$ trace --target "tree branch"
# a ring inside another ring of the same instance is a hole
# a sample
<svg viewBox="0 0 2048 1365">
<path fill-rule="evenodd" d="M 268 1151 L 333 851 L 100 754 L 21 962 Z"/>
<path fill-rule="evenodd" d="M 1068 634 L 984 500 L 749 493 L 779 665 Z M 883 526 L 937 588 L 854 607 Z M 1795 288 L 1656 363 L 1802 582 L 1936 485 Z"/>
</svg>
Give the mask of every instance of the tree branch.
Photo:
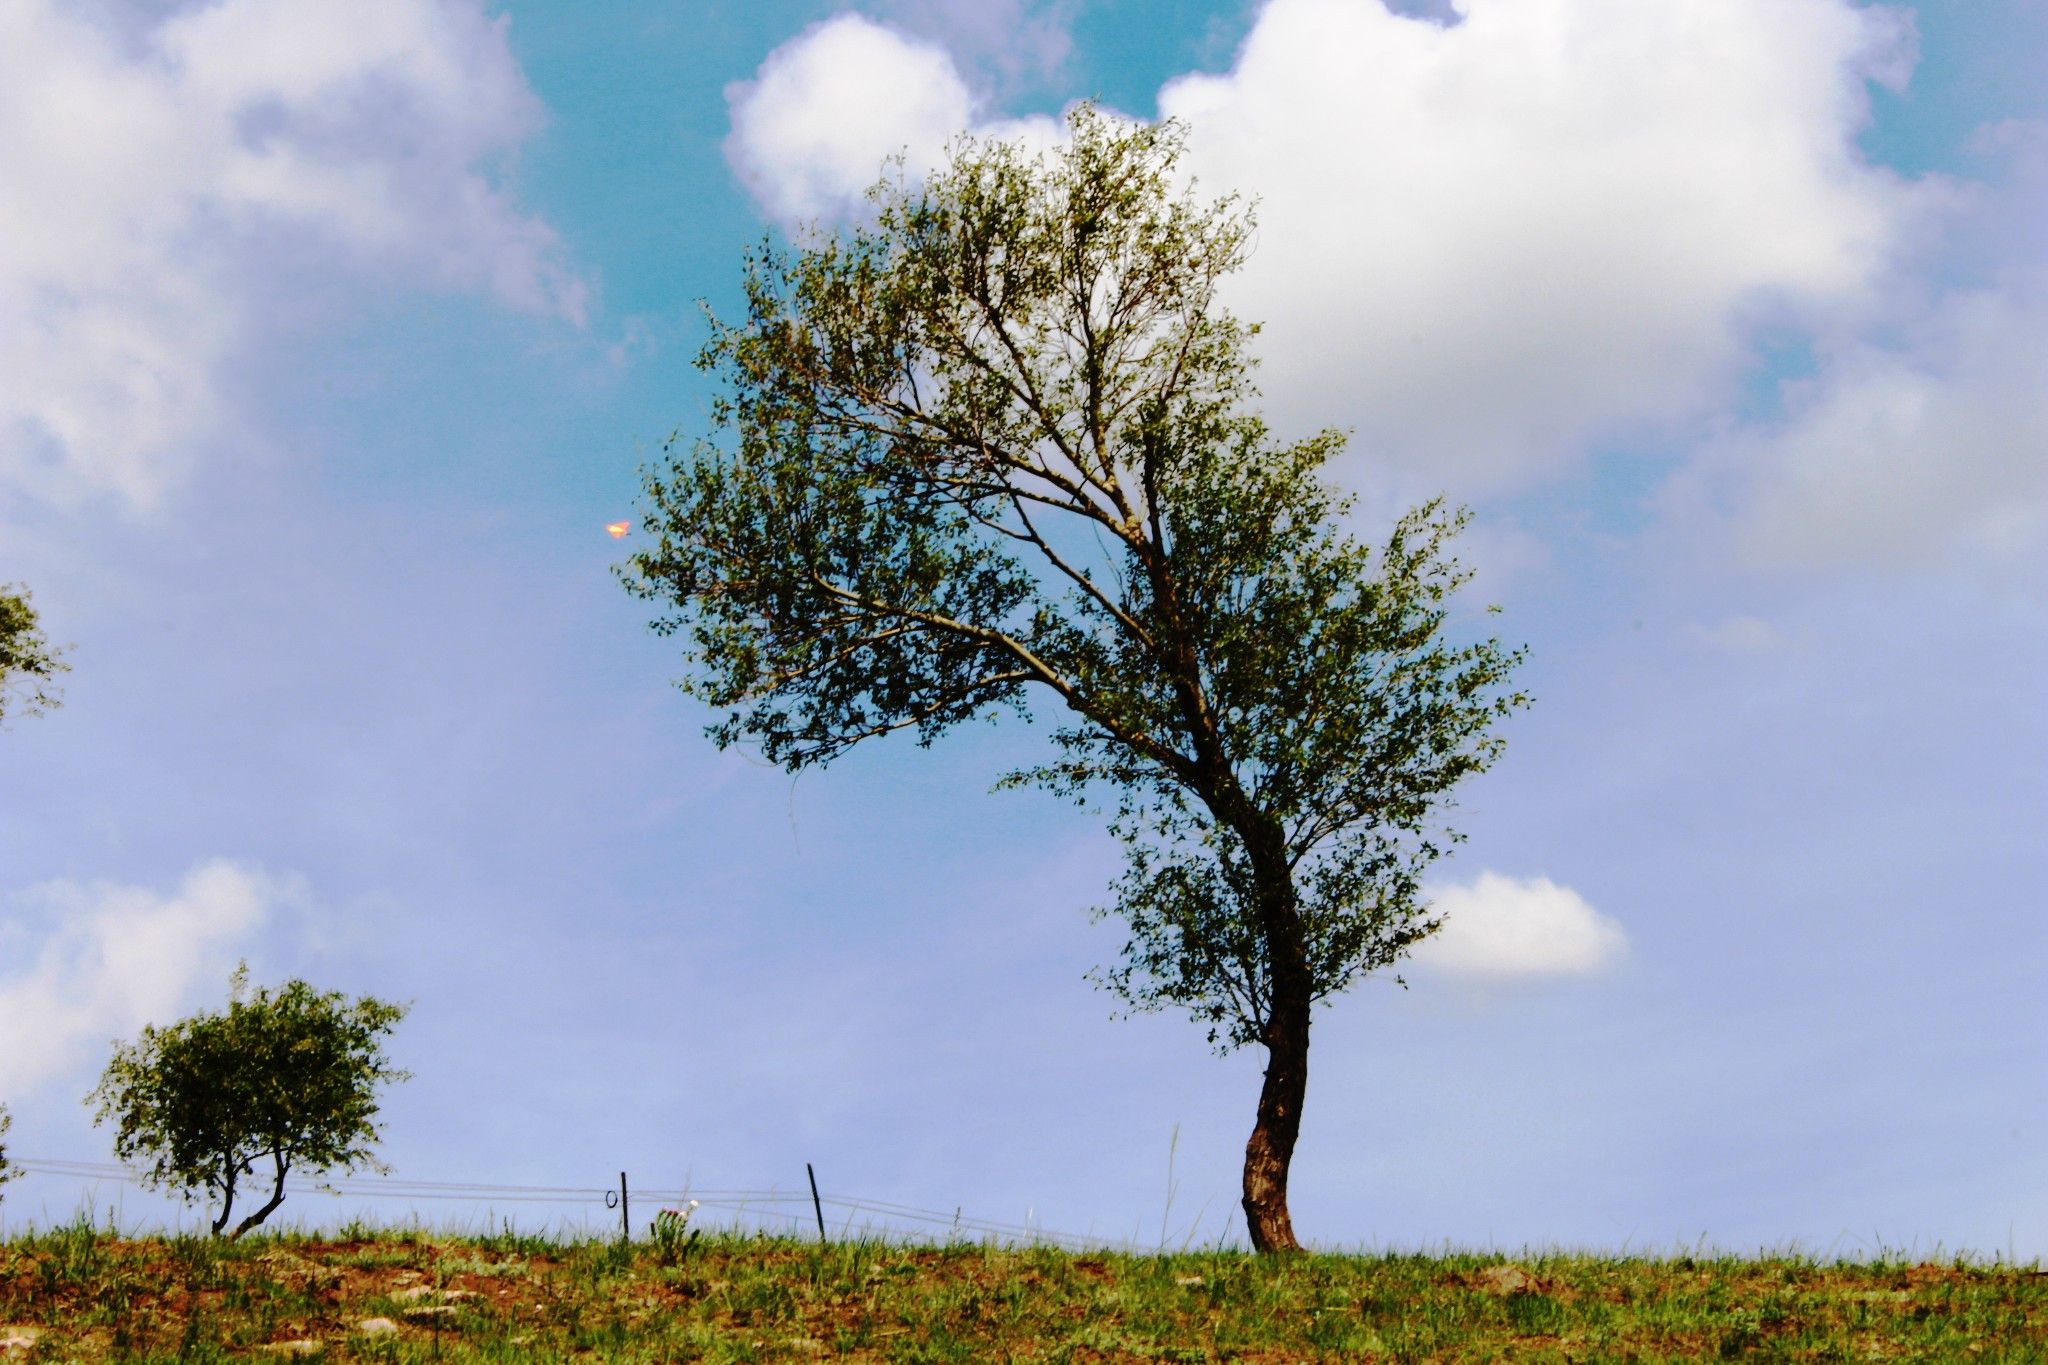
<svg viewBox="0 0 2048 1365">
<path fill-rule="evenodd" d="M 271 1151 L 274 1160 L 275 1174 L 272 1193 L 267 1202 L 242 1220 L 231 1233 L 230 1240 L 234 1240 L 262 1222 L 283 1202 L 285 1197 L 284 1184 L 288 1167 L 288 1163 L 281 1147 L 273 1147 Z"/>
<path fill-rule="evenodd" d="M 861 741 L 911 727 L 967 699 L 979 690 L 999 687 L 1010 682 L 1027 681 L 1033 676 L 1026 670 L 1020 669 L 1003 673 L 991 674 L 949 690 L 929 704 L 892 721 L 877 724 L 855 733 L 834 736 L 818 750 L 820 754 L 834 754 Z"/>
<path fill-rule="evenodd" d="M 1024 666 L 1026 680 L 1042 683 L 1061 696 L 1071 709 L 1090 720 L 1145 757 L 1192 784 L 1199 777 L 1192 762 L 1145 732 L 1133 730 L 1106 715 L 1078 685 L 1066 678 L 1022 642 L 997 629 L 977 626 L 940 614 L 894 604 L 875 602 L 814 572 L 809 576 L 813 584 L 830 596 L 878 615 L 914 620 L 992 646 L 1008 654 Z"/>
<path fill-rule="evenodd" d="M 789 683 L 803 679 L 847 658 L 859 650 L 902 635 L 915 633 L 917 626 L 904 625 L 889 628 L 865 635 L 822 659 L 813 661 L 798 668 L 782 670 L 769 674 L 758 687 L 750 688 L 743 696 L 749 699 L 768 694 Z M 862 618 L 847 618 L 854 622 Z"/>
<path fill-rule="evenodd" d="M 1103 606 L 1120 625 L 1148 650 L 1156 650 L 1156 645 L 1149 631 L 1085 573 L 1075 569 L 1042 537 L 1020 501 L 1015 503 L 1014 509 L 1025 528 L 1023 538 L 1035 545 L 1045 559 Z"/>
</svg>

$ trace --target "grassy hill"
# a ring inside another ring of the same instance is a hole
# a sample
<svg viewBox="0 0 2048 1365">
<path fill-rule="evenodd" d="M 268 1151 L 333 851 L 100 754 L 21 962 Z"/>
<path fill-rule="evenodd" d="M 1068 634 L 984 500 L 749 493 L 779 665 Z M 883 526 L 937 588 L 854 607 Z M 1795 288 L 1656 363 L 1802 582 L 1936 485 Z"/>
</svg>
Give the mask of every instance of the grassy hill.
<svg viewBox="0 0 2048 1365">
<path fill-rule="evenodd" d="M 324 1236 L 283 1232 L 229 1244 L 193 1237 L 123 1239 L 81 1223 L 0 1243 L 0 1361 L 256 1361 L 299 1356 L 368 1361 L 999 1361 L 1537 1361 L 1784 1360 L 2048 1361 L 2048 1270 L 2005 1265 L 1727 1258 L 1615 1259 L 1565 1255 L 1311 1255 L 1265 1262 L 1233 1251 L 1134 1256 L 986 1246 L 915 1246 L 871 1240 L 829 1247 L 742 1233 L 707 1233 L 680 1255 L 643 1244 L 362 1230 Z"/>
</svg>

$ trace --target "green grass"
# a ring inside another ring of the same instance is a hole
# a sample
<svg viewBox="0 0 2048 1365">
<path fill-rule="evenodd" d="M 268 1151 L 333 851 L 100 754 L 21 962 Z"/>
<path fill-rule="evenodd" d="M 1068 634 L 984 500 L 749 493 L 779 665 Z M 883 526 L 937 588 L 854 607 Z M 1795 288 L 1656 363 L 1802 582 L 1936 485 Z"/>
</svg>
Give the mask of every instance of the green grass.
<svg viewBox="0 0 2048 1365">
<path fill-rule="evenodd" d="M 1078 1255 L 1042 1248 L 907 1245 L 868 1238 L 824 1248 L 797 1240 L 709 1230 L 680 1258 L 646 1245 L 513 1234 L 474 1236 L 353 1227 L 334 1233 L 279 1232 L 228 1244 L 200 1237 L 120 1237 L 82 1221 L 0 1242 L 0 1341 L 34 1334 L 34 1345 L 0 1350 L 0 1361 L 364 1360 L 389 1362 L 562 1360 L 1194 1361 L 2048 1361 L 2048 1270 L 1973 1262 L 1825 1261 L 1804 1257 L 1337 1254 L 1262 1260 L 1234 1252 Z M 396 1331 L 366 1336 L 359 1324 L 380 1317 Z"/>
</svg>

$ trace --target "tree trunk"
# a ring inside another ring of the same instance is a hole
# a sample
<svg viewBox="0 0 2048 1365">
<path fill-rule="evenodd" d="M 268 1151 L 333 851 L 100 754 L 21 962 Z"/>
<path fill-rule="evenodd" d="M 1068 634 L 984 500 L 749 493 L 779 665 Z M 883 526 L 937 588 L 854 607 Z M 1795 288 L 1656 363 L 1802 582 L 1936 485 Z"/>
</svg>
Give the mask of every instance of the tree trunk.
<svg viewBox="0 0 2048 1365">
<path fill-rule="evenodd" d="M 1287 1201 L 1288 1174 L 1297 1141 L 1306 1087 L 1312 988 L 1292 877 L 1276 831 L 1262 831 L 1264 848 L 1253 844 L 1251 856 L 1259 894 L 1272 994 L 1263 1040 L 1269 1054 L 1255 1124 L 1246 1147 L 1242 1202 L 1253 1247 L 1259 1253 L 1301 1251 L 1293 1229 Z"/>
<path fill-rule="evenodd" d="M 267 1202 L 241 1221 L 230 1236 L 230 1240 L 238 1239 L 243 1234 L 259 1224 L 282 1203 L 285 1197 L 284 1182 L 287 1171 L 287 1164 L 280 1152 L 274 1151 L 275 1177 L 272 1193 Z"/>
<path fill-rule="evenodd" d="M 226 1162 L 223 1189 L 223 1202 L 218 1216 L 211 1226 L 212 1235 L 219 1236 L 227 1223 L 233 1206 L 236 1190 L 236 1166 L 231 1156 Z"/>
<path fill-rule="evenodd" d="M 1268 1060 L 1258 1105 L 1256 1122 L 1246 1147 L 1242 1202 L 1253 1247 L 1258 1253 L 1301 1250 L 1293 1229 L 1287 1201 L 1288 1174 L 1299 1131 L 1301 1110 L 1306 1088 L 1309 1032 L 1307 1008 L 1285 1011 L 1298 1017 L 1284 1020 L 1277 1002 L 1267 1038 Z"/>
</svg>

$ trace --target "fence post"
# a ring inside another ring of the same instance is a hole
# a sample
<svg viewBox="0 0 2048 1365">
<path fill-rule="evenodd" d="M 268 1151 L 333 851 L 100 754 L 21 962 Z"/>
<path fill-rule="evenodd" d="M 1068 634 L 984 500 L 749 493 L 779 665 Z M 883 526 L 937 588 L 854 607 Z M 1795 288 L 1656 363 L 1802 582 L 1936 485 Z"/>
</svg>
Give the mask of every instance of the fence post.
<svg viewBox="0 0 2048 1365">
<path fill-rule="evenodd" d="M 626 1171 L 620 1171 L 620 1203 L 622 1223 L 622 1239 L 630 1242 L 631 1234 L 628 1184 Z"/>
<path fill-rule="evenodd" d="M 820 1236 L 821 1246 L 826 1244 L 827 1238 L 822 1216 L 822 1208 L 812 1163 L 806 1162 L 806 1168 L 814 1204 L 814 1211 Z"/>
</svg>

